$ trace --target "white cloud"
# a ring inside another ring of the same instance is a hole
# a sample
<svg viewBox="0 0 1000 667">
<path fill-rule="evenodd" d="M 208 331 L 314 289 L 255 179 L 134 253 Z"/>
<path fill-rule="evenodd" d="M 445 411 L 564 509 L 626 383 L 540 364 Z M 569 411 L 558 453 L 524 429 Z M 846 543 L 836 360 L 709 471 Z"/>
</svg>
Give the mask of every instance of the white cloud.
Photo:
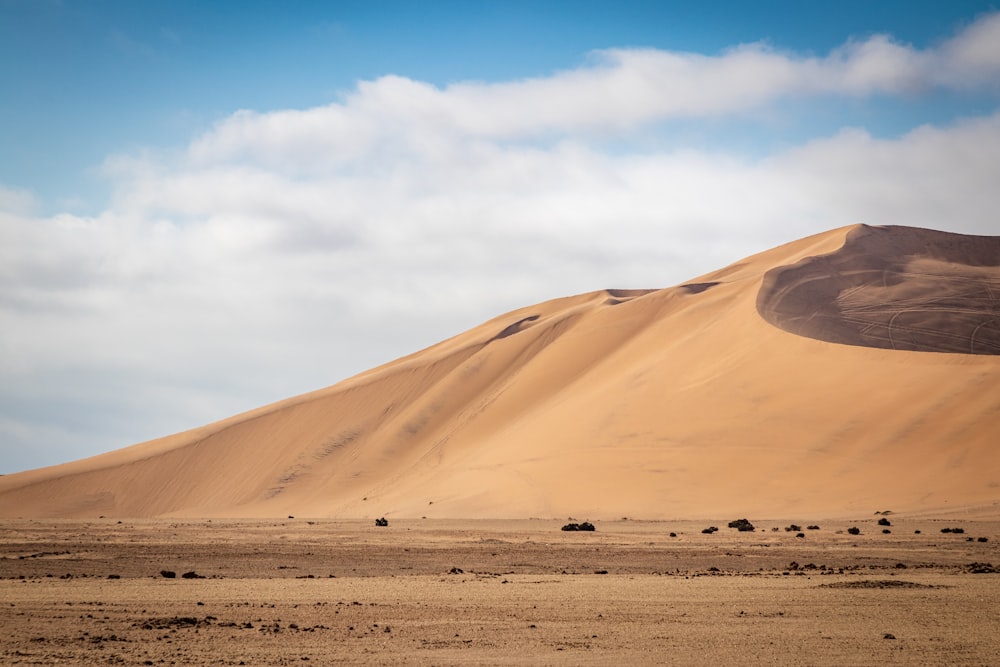
<svg viewBox="0 0 1000 667">
<path fill-rule="evenodd" d="M 611 133 L 673 118 L 740 114 L 783 99 L 815 95 L 861 96 L 992 85 L 1000 78 L 1000 14 L 990 14 L 935 48 L 918 50 L 881 35 L 850 42 L 821 58 L 778 51 L 760 43 L 744 45 L 716 56 L 645 49 L 610 49 L 593 53 L 593 64 L 541 78 L 488 84 L 461 82 L 442 88 L 392 75 L 361 83 L 342 102 L 304 111 L 294 110 L 260 114 L 242 110 L 191 145 L 191 157 L 198 163 L 244 159 L 293 170 L 342 168 L 361 158 L 412 151 L 425 154 L 451 139 L 509 140 L 548 134 Z"/>
<path fill-rule="evenodd" d="M 979 85 L 990 85 L 996 90 L 1000 68 L 1000 13 L 993 13 L 981 17 L 960 34 L 944 43 L 936 52 L 937 56 L 929 67 L 934 73 L 934 81 L 942 85 L 964 87 Z"/>
<path fill-rule="evenodd" d="M 680 116 L 705 117 L 740 113 L 795 95 L 851 96 L 905 92 L 939 86 L 989 85 L 998 67 L 995 14 L 934 49 L 918 51 L 880 36 L 847 45 L 823 58 L 802 57 L 751 44 L 714 57 L 653 51 L 606 51 L 591 65 L 539 79 L 493 84 L 456 84 L 443 89 L 394 76 L 363 83 L 340 103 L 320 108 L 269 113 L 238 112 L 180 152 L 109 158 L 105 167 L 117 190 L 111 207 L 98 216 L 34 216 L 30 195 L 0 188 L 0 461 L 16 461 L 8 452 L 60 441 L 62 448 L 33 460 L 49 462 L 164 434 L 326 384 L 447 337 L 506 310 L 550 298 L 605 287 L 657 287 L 675 284 L 781 242 L 850 223 L 918 225 L 969 233 L 995 234 L 999 195 L 991 179 L 1000 171 L 1000 114 L 914 130 L 896 139 L 880 139 L 853 128 L 760 158 L 679 147 L 654 151 L 630 142 L 639 126 Z M 601 147 L 608 136 L 626 138 L 612 150 Z"/>
<path fill-rule="evenodd" d="M 7 188 L 0 185 L 0 214 L 4 213 L 19 214 L 30 214 L 35 208 L 37 204 L 35 197 L 29 192 L 23 189 Z"/>
<path fill-rule="evenodd" d="M 821 202 L 853 222 L 922 226 L 973 234 L 994 235 L 1000 232 L 996 214 L 1000 198 L 993 183 L 1000 167 L 1000 113 L 988 117 L 964 120 L 949 127 L 920 126 L 899 140 L 877 140 L 861 130 L 846 130 L 834 137 L 816 140 L 804 146 L 774 158 L 770 162 L 789 184 L 807 194 L 815 206 Z"/>
</svg>

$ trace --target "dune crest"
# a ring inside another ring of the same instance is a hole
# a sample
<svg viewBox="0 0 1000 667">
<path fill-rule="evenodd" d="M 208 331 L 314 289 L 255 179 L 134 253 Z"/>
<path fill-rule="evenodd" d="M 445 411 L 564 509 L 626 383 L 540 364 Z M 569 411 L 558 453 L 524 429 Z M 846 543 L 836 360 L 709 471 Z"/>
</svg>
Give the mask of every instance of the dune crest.
<svg viewBox="0 0 1000 667">
<path fill-rule="evenodd" d="M 87 459 L 0 478 L 0 516 L 45 517 L 131 516 L 224 517 L 503 517 L 658 518 L 843 516 L 888 508 L 926 515 L 967 511 L 1000 516 L 1000 392 L 1000 357 L 991 352 L 992 319 L 960 339 L 977 354 L 935 354 L 830 342 L 777 328 L 767 321 L 808 322 L 790 306 L 810 302 L 815 289 L 843 314 L 846 303 L 878 304 L 880 290 L 845 289 L 840 282 L 861 275 L 866 286 L 879 265 L 919 270 L 924 300 L 938 274 L 950 299 L 964 270 L 991 286 L 998 278 L 994 239 L 985 239 L 981 251 L 970 251 L 967 237 L 911 229 L 856 226 L 837 229 L 775 248 L 676 287 L 654 290 L 608 290 L 559 299 L 507 313 L 443 342 L 331 386 L 193 430 Z M 907 296 L 909 288 L 894 279 L 884 283 L 892 298 Z M 842 332 L 832 317 L 819 317 L 823 330 Z"/>
</svg>

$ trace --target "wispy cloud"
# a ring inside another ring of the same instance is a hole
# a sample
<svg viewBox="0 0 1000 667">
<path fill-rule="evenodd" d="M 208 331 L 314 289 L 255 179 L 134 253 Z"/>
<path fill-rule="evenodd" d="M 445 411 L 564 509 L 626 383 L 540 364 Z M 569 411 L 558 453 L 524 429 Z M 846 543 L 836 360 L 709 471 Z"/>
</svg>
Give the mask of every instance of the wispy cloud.
<svg viewBox="0 0 1000 667">
<path fill-rule="evenodd" d="M 37 204 L 36 199 L 32 193 L 23 189 L 7 188 L 0 185 L 0 214 L 6 213 L 11 214 L 19 214 L 23 215 L 28 214 L 34 210 Z"/>
<path fill-rule="evenodd" d="M 261 114 L 240 111 L 191 146 L 192 157 L 199 162 L 244 158 L 308 165 L 342 163 L 384 148 L 383 142 L 402 142 L 419 150 L 421 137 L 508 140 L 553 133 L 559 135 L 617 132 L 668 119 L 743 114 L 783 99 L 816 96 L 859 96 L 927 92 L 940 88 L 961 90 L 985 86 L 997 90 L 1000 79 L 1000 13 L 978 20 L 955 37 L 931 49 L 918 50 L 881 35 L 848 43 L 822 58 L 780 51 L 760 43 L 741 46 L 716 56 L 665 51 L 615 49 L 596 52 L 591 65 L 542 78 L 500 83 L 458 83 L 442 88 L 392 75 L 362 83 L 341 102 L 320 108 Z"/>
</svg>

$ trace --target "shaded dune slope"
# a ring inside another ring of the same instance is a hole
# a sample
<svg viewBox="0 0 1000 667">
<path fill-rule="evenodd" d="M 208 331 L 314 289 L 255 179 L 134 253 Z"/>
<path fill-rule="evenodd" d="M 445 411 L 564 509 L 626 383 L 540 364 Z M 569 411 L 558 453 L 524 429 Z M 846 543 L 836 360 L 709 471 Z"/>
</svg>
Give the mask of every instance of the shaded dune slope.
<svg viewBox="0 0 1000 667">
<path fill-rule="evenodd" d="M 830 254 L 806 258 L 792 265 L 775 268 L 767 273 L 757 299 L 757 309 L 766 320 L 789 332 L 831 342 L 890 349 L 1000 355 L 1000 237 L 966 236 L 924 229 L 860 226 L 849 233 L 843 247 Z"/>
<path fill-rule="evenodd" d="M 842 265 L 859 237 L 883 234 L 883 229 L 859 226 L 835 230 L 787 244 L 676 287 L 656 290 L 608 290 L 561 299 L 510 312 L 439 344 L 331 386 L 187 432 L 80 461 L 0 478 L 0 516 L 87 517 L 91 516 L 366 517 L 615 517 L 837 516 L 880 509 L 932 513 L 967 508 L 1000 515 L 1000 356 L 925 353 L 836 344 L 793 334 L 767 323 L 757 310 L 785 313 L 788 297 L 757 298 L 803 282 L 784 267 L 809 267 L 812 258 L 833 258 Z M 994 282 L 998 276 L 990 254 L 939 257 L 924 247 L 906 256 L 906 265 L 928 261 L 967 266 Z M 890 228 L 884 252 L 929 237 L 921 230 Z M 969 237 L 936 237 L 962 246 Z M 864 243 L 864 253 L 876 254 L 878 244 Z M 974 339 L 987 340 L 984 325 Z"/>
</svg>

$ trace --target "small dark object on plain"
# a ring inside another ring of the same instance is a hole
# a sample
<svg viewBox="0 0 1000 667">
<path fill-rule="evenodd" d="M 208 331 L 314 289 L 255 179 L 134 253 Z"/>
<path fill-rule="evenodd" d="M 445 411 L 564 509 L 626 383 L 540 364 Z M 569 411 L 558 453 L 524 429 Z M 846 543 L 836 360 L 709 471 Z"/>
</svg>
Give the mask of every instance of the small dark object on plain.
<svg viewBox="0 0 1000 667">
<path fill-rule="evenodd" d="M 456 567 L 452 567 L 450 571 L 450 574 L 462 574 L 465 572 L 460 568 Z"/>
<path fill-rule="evenodd" d="M 561 527 L 561 531 L 586 531 L 591 532 L 595 531 L 595 526 L 591 523 L 586 521 L 581 523 L 569 523 Z"/>
<path fill-rule="evenodd" d="M 818 525 L 809 525 L 808 527 L 807 525 L 807 530 L 820 530 L 820 526 Z"/>
<path fill-rule="evenodd" d="M 206 578 L 202 575 L 198 575 L 195 571 L 190 571 L 180 575 L 185 579 L 201 579 Z"/>
<path fill-rule="evenodd" d="M 669 536 L 673 538 L 677 537 L 677 535 L 675 532 L 671 532 L 670 531 Z"/>
<path fill-rule="evenodd" d="M 119 579 L 121 578 L 120 575 L 116 574 L 109 574 L 107 578 L 110 579 Z"/>
<path fill-rule="evenodd" d="M 161 570 L 160 575 L 165 578 L 176 578 L 176 572 L 165 570 Z"/>
<path fill-rule="evenodd" d="M 915 529 L 914 534 L 921 534 L 921 531 L 920 530 L 916 530 Z"/>
<path fill-rule="evenodd" d="M 860 535 L 861 533 L 860 529 L 856 527 L 852 527 L 848 528 L 847 532 L 852 535 Z"/>
<path fill-rule="evenodd" d="M 893 634 L 889 633 L 886 633 L 883 635 L 883 639 L 890 640 L 895 640 L 896 638 Z"/>
<path fill-rule="evenodd" d="M 734 520 L 729 522 L 728 525 L 729 528 L 735 528 L 742 532 L 751 532 L 755 530 L 755 528 L 751 522 L 745 518 Z"/>
<path fill-rule="evenodd" d="M 384 517 L 375 520 L 375 525 L 378 527 L 386 527 L 389 525 L 388 520 Z"/>
<path fill-rule="evenodd" d="M 887 529 L 883 529 L 882 532 L 884 534 L 891 534 L 891 530 Z"/>
<path fill-rule="evenodd" d="M 568 523 L 559 530 L 571 531 L 584 530 L 594 530 L 594 525 L 588 521 L 584 521 L 583 523 Z"/>
<path fill-rule="evenodd" d="M 891 522 L 887 519 L 883 517 L 878 520 L 878 525 L 883 526 L 891 526 Z"/>
<path fill-rule="evenodd" d="M 804 538 L 805 536 L 805 534 L 801 532 L 800 532 L 796 534 L 796 538 Z"/>
<path fill-rule="evenodd" d="M 797 532 L 801 531 L 801 527 L 795 524 L 790 524 L 789 526 L 785 527 L 785 531 L 788 532 Z"/>
<path fill-rule="evenodd" d="M 977 538 L 977 540 L 978 542 L 983 543 L 988 542 L 988 538 L 986 537 L 981 537 Z"/>
<path fill-rule="evenodd" d="M 595 570 L 595 574 L 601 575 L 605 575 L 608 574 L 608 570 L 604 569 L 600 569 L 602 570 Z"/>
<path fill-rule="evenodd" d="M 1000 569 L 995 568 L 991 563 L 983 563 L 973 562 L 968 567 L 968 572 L 975 574 L 993 574 L 1000 573 Z"/>
</svg>

